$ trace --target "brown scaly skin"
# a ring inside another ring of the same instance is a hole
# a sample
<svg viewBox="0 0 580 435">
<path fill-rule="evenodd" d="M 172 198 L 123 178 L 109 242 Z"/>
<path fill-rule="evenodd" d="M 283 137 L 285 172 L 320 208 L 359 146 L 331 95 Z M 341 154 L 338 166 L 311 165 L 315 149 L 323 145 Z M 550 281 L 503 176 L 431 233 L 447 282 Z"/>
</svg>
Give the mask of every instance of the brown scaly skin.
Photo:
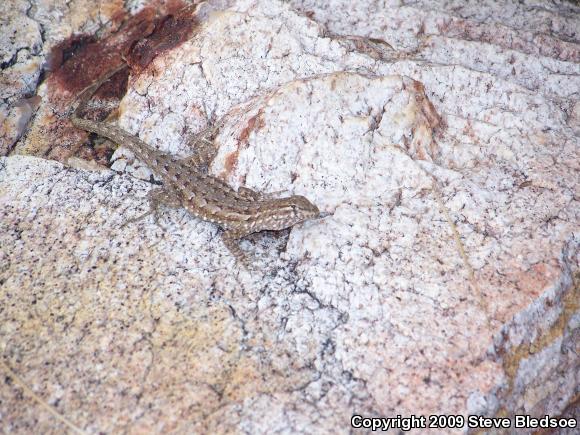
<svg viewBox="0 0 580 435">
<path fill-rule="evenodd" d="M 224 242 L 235 257 L 245 263 L 245 256 L 238 244 L 238 240 L 250 234 L 264 230 L 280 230 L 322 215 L 317 207 L 302 196 L 294 195 L 286 198 L 268 199 L 257 192 L 244 187 L 236 191 L 223 181 L 206 173 L 206 169 L 212 161 L 216 151 L 213 145 L 213 140 L 221 123 L 220 122 L 196 135 L 194 141 L 198 146 L 194 155 L 185 159 L 179 159 L 151 147 L 137 137 L 130 134 L 112 123 L 94 121 L 81 118 L 79 114 L 101 85 L 125 66 L 124 65 L 113 70 L 84 90 L 79 96 L 79 104 L 71 117 L 73 126 L 105 137 L 115 143 L 129 149 L 159 177 L 163 184 L 162 188 L 152 190 L 149 195 L 154 212 L 161 202 L 175 208 L 182 207 L 193 215 L 206 221 L 215 223 L 225 230 L 222 236 Z"/>
</svg>

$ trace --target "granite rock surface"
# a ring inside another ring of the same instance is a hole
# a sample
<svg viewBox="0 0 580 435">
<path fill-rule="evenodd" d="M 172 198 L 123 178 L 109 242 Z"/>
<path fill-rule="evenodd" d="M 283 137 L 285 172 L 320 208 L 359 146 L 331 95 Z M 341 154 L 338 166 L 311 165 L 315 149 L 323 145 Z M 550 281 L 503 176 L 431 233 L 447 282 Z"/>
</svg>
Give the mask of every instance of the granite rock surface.
<svg viewBox="0 0 580 435">
<path fill-rule="evenodd" d="M 146 64 L 129 57 L 132 68 L 114 121 L 155 147 L 184 157 L 191 153 L 190 136 L 223 116 L 226 121 L 215 142 L 219 151 L 209 171 L 235 186 L 306 196 L 330 215 L 281 233 L 254 235 L 242 245 L 255 256 L 253 272 L 239 267 L 222 244 L 219 229 L 180 210 L 164 209 L 160 221 L 126 222 L 148 210 L 146 195 L 156 182 L 149 169 L 121 147 L 111 157 L 110 169 L 86 149 L 87 135 L 67 135 L 55 142 L 54 132 L 67 133 L 66 112 L 76 89 L 49 77 L 37 88 L 50 48 L 76 33 L 96 34 L 111 47 L 125 47 L 141 33 L 116 16 L 120 10 L 142 18 L 143 3 L 102 2 L 97 12 L 62 10 L 63 21 L 47 18 L 63 7 L 47 1 L 33 6 L 15 1 L 6 25 L 15 36 L 2 36 L 2 114 L 0 180 L 0 354 L 5 388 L 0 389 L 0 423 L 4 432 L 62 433 L 66 428 L 91 433 L 143 432 L 212 433 L 348 433 L 352 414 L 371 416 L 450 414 L 498 416 L 574 414 L 580 390 L 580 331 L 579 242 L 580 58 L 578 7 L 569 2 L 536 2 L 376 1 L 346 2 L 238 0 L 208 3 L 191 11 L 196 26 L 174 46 L 148 50 Z"/>
</svg>

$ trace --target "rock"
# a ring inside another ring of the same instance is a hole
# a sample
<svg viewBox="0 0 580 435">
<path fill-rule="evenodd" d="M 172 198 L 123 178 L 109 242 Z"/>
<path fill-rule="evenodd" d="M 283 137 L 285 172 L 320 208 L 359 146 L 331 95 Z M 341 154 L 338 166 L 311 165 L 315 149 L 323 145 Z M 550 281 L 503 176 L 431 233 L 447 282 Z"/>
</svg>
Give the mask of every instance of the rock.
<svg viewBox="0 0 580 435">
<path fill-rule="evenodd" d="M 176 47 L 157 52 L 129 77 L 127 93 L 121 101 L 117 122 L 153 146 L 181 156 L 191 153 L 188 137 L 223 115 L 226 121 L 217 138 L 218 153 L 209 171 L 235 186 L 305 195 L 330 215 L 279 234 L 259 234 L 243 243 L 256 254 L 256 273 L 239 268 L 220 241 L 218 228 L 178 210 L 164 209 L 158 226 L 152 217 L 126 223 L 146 211 L 151 172 L 122 148 L 115 152 L 111 171 L 75 162 L 75 167 L 30 156 L 12 155 L 0 161 L 0 305 L 5 322 L 0 323 L 0 349 L 8 387 L 0 390 L 0 412 L 13 432 L 61 433 L 65 426 L 22 387 L 21 382 L 70 423 L 87 432 L 348 432 L 352 414 L 387 417 L 437 414 L 501 416 L 572 416 L 579 387 L 580 288 L 578 284 L 579 56 L 574 5 L 563 2 L 538 8 L 528 2 L 499 5 L 478 2 L 430 1 L 389 7 L 380 2 L 332 2 L 242 0 L 212 3 L 196 13 L 196 30 Z M 62 111 L 73 94 L 54 80 L 45 84 L 44 95 L 58 95 Z M 54 158 L 60 159 L 70 149 L 45 137 Z M 30 133 L 14 149 L 31 151 L 37 137 Z M 29 130 L 40 132 L 46 125 L 39 115 Z M 49 112 L 44 97 L 39 110 Z"/>
<path fill-rule="evenodd" d="M 42 42 L 40 26 L 27 15 L 28 3 L 15 0 L 7 0 L 0 22 L 2 29 L 0 35 L 0 155 L 7 155 L 15 143 L 21 136 L 31 116 L 32 112 L 26 98 L 34 93 L 41 70 L 42 55 L 41 57 Z"/>
</svg>

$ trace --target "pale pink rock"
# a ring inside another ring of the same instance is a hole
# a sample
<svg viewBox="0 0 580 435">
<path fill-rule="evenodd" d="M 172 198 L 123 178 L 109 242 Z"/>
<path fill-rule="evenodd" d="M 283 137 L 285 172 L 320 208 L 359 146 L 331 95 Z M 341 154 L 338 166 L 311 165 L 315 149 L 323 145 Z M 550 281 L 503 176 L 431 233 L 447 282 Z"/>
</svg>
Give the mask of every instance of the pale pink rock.
<svg viewBox="0 0 580 435">
<path fill-rule="evenodd" d="M 185 157 L 189 152 L 187 136 L 226 113 L 227 120 L 216 141 L 220 149 L 210 171 L 233 185 L 306 195 L 331 216 L 299 225 L 282 235 L 263 234 L 244 243 L 258 254 L 256 265 L 263 274 L 238 269 L 219 239 L 217 228 L 177 210 L 164 209 L 159 227 L 151 220 L 122 225 L 147 210 L 146 193 L 151 187 L 149 170 L 121 148 L 114 157 L 113 170 L 73 169 L 56 162 L 14 155 L 0 161 L 0 308 L 0 351 L 3 359 L 46 403 L 86 432 L 156 432 L 348 433 L 352 413 L 384 417 L 439 414 L 529 415 L 574 415 L 573 403 L 578 393 L 580 312 L 578 278 L 578 161 L 578 52 L 576 6 L 562 1 L 535 8 L 534 2 L 423 1 L 412 3 L 363 1 L 349 9 L 347 2 L 241 0 L 210 5 L 198 32 L 178 48 L 158 56 L 148 68 L 131 78 L 129 92 L 121 103 L 120 124 L 154 146 Z M 61 433 L 65 427 L 11 380 L 0 392 L 0 413 L 7 432 Z M 365 35 L 385 40 L 394 50 L 379 41 L 364 42 Z"/>
</svg>

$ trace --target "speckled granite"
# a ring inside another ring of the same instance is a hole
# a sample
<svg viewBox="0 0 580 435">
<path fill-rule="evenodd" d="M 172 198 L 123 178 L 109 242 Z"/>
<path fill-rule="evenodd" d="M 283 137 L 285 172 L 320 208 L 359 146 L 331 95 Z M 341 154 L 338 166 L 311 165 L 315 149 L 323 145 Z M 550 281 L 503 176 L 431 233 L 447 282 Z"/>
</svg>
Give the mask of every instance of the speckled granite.
<svg viewBox="0 0 580 435">
<path fill-rule="evenodd" d="M 145 194 L 152 187 L 147 169 L 121 149 L 113 156 L 112 170 L 15 154 L 0 161 L 0 349 L 4 386 L 0 390 L 0 428 L 11 433 L 61 433 L 67 428 L 45 406 L 87 433 L 308 433 L 349 432 L 352 413 L 375 416 L 483 413 L 488 416 L 524 413 L 538 416 L 563 414 L 579 394 L 580 287 L 578 283 L 579 161 L 578 45 L 569 3 L 536 8 L 527 2 L 496 6 L 491 2 L 426 1 L 410 4 L 363 1 L 355 11 L 339 0 L 317 7 L 318 3 L 238 0 L 222 12 L 210 13 L 190 40 L 157 58 L 146 68 L 129 79 L 129 91 L 121 103 L 118 122 L 153 145 L 178 154 L 188 154 L 187 137 L 211 119 L 230 113 L 217 141 L 220 151 L 210 171 L 234 185 L 247 185 L 261 191 L 285 190 L 306 195 L 331 215 L 278 234 L 260 234 L 244 243 L 256 253 L 257 273 L 238 268 L 219 239 L 217 227 L 166 208 L 158 225 L 151 218 L 123 225 L 147 209 Z M 383 38 L 394 50 L 376 40 L 366 41 L 357 37 Z M 540 26 L 548 14 L 551 26 Z"/>
</svg>

